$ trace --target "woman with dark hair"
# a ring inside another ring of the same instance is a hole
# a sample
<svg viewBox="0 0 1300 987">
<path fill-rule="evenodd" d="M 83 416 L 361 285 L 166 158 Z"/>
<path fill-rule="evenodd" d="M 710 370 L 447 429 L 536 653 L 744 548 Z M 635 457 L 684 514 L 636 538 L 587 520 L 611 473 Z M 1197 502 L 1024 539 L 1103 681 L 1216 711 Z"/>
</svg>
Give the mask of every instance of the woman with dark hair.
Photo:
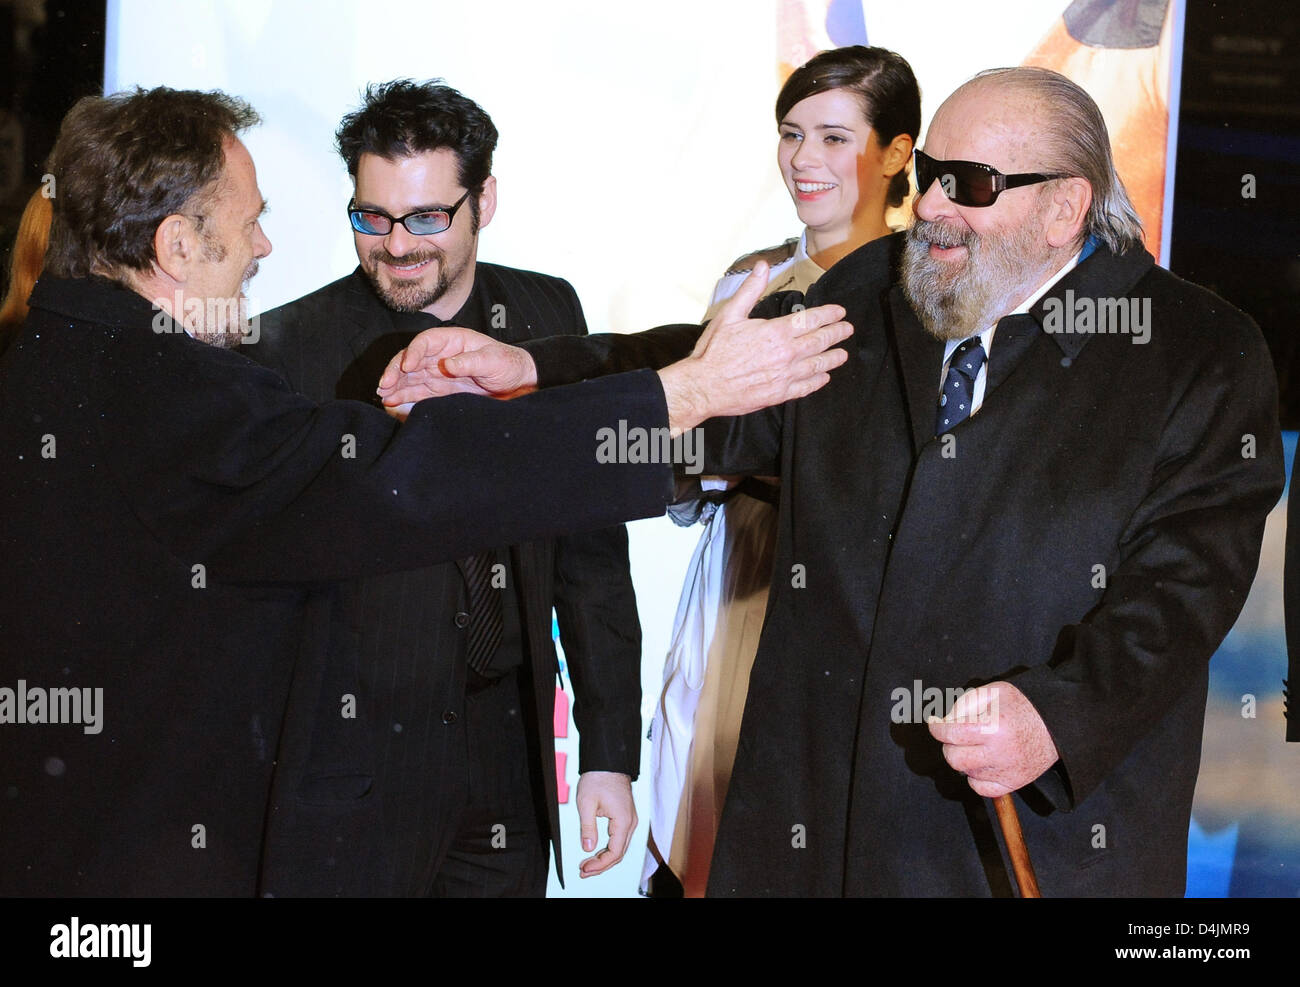
<svg viewBox="0 0 1300 987">
<path fill-rule="evenodd" d="M 43 267 L 48 241 L 52 211 L 50 200 L 42 187 L 31 196 L 20 219 L 11 257 L 9 286 L 0 308 L 0 352 L 4 349 L 11 335 L 24 321 L 28 312 L 27 301 Z"/>
<path fill-rule="evenodd" d="M 771 265 L 768 290 L 805 290 L 831 265 L 866 242 L 891 232 L 884 219 L 887 208 L 901 206 L 910 189 L 906 166 L 920 128 L 920 92 L 910 66 L 901 56 L 881 48 L 853 46 L 821 52 L 790 76 L 778 95 L 775 112 L 779 135 L 778 166 L 804 228 L 801 236 L 739 258 L 717 283 L 707 316 L 711 316 L 736 290 L 760 259 Z"/>
<path fill-rule="evenodd" d="M 751 477 L 737 483 L 706 477 L 704 489 L 725 489 L 725 505 L 692 506 L 682 513 L 703 517 L 706 527 L 689 568 L 665 669 L 663 693 L 653 723 L 651 832 L 643 883 L 650 896 L 704 895 L 712 849 L 733 766 L 750 673 L 765 612 L 773 559 L 778 488 L 774 482 Z M 834 263 L 868 241 L 890 233 L 885 211 L 902 204 L 910 188 L 906 168 L 920 128 L 920 93 L 910 65 L 899 55 L 881 48 L 854 46 L 821 52 L 791 75 L 777 96 L 778 164 L 804 229 L 800 236 L 738 259 L 717 283 L 706 320 L 735 292 L 760 259 L 770 265 L 767 292 L 807 289 Z"/>
</svg>

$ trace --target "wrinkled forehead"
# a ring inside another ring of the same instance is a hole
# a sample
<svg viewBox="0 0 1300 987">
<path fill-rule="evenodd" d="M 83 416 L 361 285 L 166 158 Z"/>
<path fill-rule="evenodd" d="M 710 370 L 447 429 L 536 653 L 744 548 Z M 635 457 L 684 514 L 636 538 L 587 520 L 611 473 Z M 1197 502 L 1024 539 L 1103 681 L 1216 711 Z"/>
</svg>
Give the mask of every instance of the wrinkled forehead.
<svg viewBox="0 0 1300 987">
<path fill-rule="evenodd" d="M 921 149 L 932 158 L 981 162 L 992 166 L 1007 174 L 1039 170 L 1042 162 L 1043 113 L 1038 100 L 1009 85 L 990 82 L 972 82 L 959 89 L 943 103 L 933 118 Z"/>
</svg>

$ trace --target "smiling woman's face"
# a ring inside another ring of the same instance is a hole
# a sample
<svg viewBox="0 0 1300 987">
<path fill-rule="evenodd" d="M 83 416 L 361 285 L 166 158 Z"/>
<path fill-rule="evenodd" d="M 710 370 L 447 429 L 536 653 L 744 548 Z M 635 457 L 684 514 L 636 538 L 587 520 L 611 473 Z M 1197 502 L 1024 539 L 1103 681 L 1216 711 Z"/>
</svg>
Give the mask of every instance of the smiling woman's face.
<svg viewBox="0 0 1300 987">
<path fill-rule="evenodd" d="M 812 230 L 825 234 L 847 233 L 857 212 L 872 205 L 860 199 L 859 188 L 882 188 L 883 151 L 864 116 L 860 97 L 849 90 L 837 89 L 811 95 L 794 105 L 779 125 L 778 164 L 801 221 Z M 883 200 L 876 206 L 883 211 Z"/>
</svg>

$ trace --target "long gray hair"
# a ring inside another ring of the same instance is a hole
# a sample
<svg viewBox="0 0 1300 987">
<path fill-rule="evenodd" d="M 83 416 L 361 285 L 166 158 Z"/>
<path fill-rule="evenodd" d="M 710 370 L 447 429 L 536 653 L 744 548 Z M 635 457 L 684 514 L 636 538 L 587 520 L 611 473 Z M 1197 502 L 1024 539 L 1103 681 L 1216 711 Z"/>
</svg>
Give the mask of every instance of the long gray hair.
<svg viewBox="0 0 1300 987">
<path fill-rule="evenodd" d="M 976 75 L 967 85 L 989 82 L 1013 86 L 1048 109 L 1044 115 L 1048 129 L 1043 135 L 1041 168 L 1045 171 L 1082 177 L 1091 184 L 1092 198 L 1083 233 L 1093 235 L 1113 252 L 1119 253 L 1142 243 L 1143 231 L 1141 221 L 1115 169 L 1108 132 L 1101 112 L 1094 100 L 1083 88 L 1061 74 L 1039 67 L 1022 66 L 987 70 Z"/>
</svg>

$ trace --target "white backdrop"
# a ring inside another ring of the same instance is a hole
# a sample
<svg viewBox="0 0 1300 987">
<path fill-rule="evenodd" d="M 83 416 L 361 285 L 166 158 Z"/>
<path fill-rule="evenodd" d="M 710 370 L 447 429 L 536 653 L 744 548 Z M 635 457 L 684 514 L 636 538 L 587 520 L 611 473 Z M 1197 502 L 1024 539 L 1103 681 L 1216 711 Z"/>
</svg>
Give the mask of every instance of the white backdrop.
<svg viewBox="0 0 1300 987">
<path fill-rule="evenodd" d="M 271 211 L 263 224 L 274 248 L 252 288 L 254 310 L 268 309 L 348 273 L 356 262 L 344 209 L 351 192 L 346 170 L 331 148 L 334 129 L 368 80 L 441 77 L 486 108 L 502 133 L 494 169 L 499 185 L 499 212 L 480 240 L 481 259 L 564 276 L 578 289 L 592 331 L 627 331 L 699 318 L 716 278 L 736 256 L 798 233 L 796 216 L 776 170 L 773 107 L 778 86 L 777 0 L 657 0 L 643 5 L 582 0 L 364 3 L 345 0 L 121 0 L 110 2 L 105 91 L 137 85 L 226 90 L 250 100 L 265 123 L 246 137 Z M 863 0 L 868 42 L 895 49 L 909 59 L 922 85 L 924 121 L 955 86 L 981 68 L 1019 63 L 1066 6 L 1065 0 L 1005 0 L 981 7 L 962 0 L 932 0 L 923 8 L 897 0 Z M 649 723 L 683 573 L 697 534 L 660 519 L 630 525 L 633 565 L 645 638 L 643 721 Z M 643 822 L 626 861 L 607 876 L 579 883 L 576 813 L 563 813 L 570 895 L 634 894 L 646 839 Z M 576 785 L 576 742 L 572 731 L 558 746 L 572 754 L 566 779 Z"/>
</svg>

